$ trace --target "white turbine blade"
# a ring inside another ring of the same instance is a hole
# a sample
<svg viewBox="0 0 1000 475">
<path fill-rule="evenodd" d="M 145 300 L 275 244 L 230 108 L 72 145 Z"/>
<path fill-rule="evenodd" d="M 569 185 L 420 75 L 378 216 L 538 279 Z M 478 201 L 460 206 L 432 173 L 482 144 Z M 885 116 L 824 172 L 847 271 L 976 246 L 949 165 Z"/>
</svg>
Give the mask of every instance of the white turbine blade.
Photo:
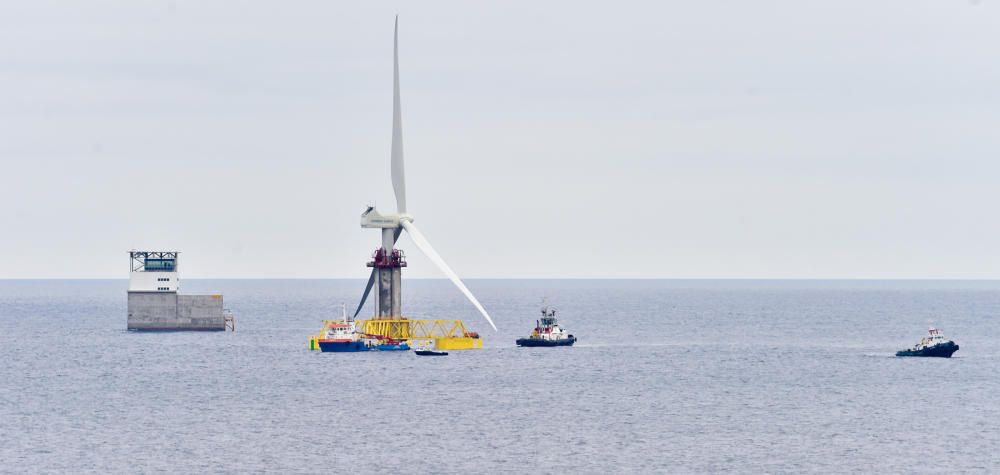
<svg viewBox="0 0 1000 475">
<path fill-rule="evenodd" d="M 408 220 L 404 219 L 399 222 L 407 230 L 417 247 L 435 263 L 439 268 L 464 294 L 480 312 L 485 318 L 494 330 L 497 331 L 496 325 L 483 307 L 454 272 L 436 252 L 427 240 L 413 223 Z"/>
<path fill-rule="evenodd" d="M 406 197 L 403 155 L 403 145 L 401 119 L 401 113 L 398 56 L 398 17 L 397 15 L 394 33 L 394 85 L 393 108 L 393 125 L 391 147 L 391 177 L 397 204 L 397 213 L 406 213 Z"/>
</svg>

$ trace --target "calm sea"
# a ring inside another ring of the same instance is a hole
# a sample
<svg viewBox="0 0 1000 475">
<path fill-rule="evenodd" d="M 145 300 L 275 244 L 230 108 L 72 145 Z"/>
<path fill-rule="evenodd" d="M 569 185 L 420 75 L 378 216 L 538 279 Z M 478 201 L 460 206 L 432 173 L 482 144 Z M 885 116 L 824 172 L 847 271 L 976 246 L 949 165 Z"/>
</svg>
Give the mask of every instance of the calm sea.
<svg viewBox="0 0 1000 475">
<path fill-rule="evenodd" d="M 307 336 L 318 331 L 322 319 L 339 316 L 339 302 L 356 303 L 364 282 L 347 280 L 185 280 L 186 292 L 220 291 L 237 317 L 236 333 L 147 334 L 126 332 L 125 281 L 0 281 L 0 472 L 397 472 L 416 473 L 855 472 L 1000 472 L 1000 282 L 876 281 L 760 281 L 472 280 L 467 283 L 496 319 L 500 332 L 493 333 L 448 281 L 409 280 L 404 283 L 404 312 L 415 318 L 462 318 L 485 337 L 485 350 L 456 352 L 445 358 L 421 358 L 409 353 L 323 354 L 307 350 Z M 560 322 L 580 339 L 574 348 L 517 349 L 513 342 L 532 328 L 543 296 L 559 309 Z M 894 350 L 917 342 L 932 323 L 962 346 L 954 359 L 893 358 Z"/>
</svg>

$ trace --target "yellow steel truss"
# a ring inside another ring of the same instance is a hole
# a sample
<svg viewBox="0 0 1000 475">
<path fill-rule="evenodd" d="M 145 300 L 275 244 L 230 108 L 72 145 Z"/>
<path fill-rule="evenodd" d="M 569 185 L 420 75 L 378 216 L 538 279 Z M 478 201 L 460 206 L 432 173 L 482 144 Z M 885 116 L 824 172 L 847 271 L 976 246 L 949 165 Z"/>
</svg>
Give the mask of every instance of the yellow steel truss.
<svg viewBox="0 0 1000 475">
<path fill-rule="evenodd" d="M 359 332 L 369 335 L 398 340 L 453 337 L 468 337 L 462 320 L 447 320 L 373 319 L 371 320 L 359 320 L 356 325 Z"/>
<path fill-rule="evenodd" d="M 476 334 L 467 332 L 462 320 L 425 320 L 403 319 L 370 319 L 372 320 L 357 320 L 356 327 L 359 332 L 376 338 L 399 340 L 414 340 L 433 341 L 438 349 L 470 349 L 482 347 L 482 341 Z"/>
</svg>

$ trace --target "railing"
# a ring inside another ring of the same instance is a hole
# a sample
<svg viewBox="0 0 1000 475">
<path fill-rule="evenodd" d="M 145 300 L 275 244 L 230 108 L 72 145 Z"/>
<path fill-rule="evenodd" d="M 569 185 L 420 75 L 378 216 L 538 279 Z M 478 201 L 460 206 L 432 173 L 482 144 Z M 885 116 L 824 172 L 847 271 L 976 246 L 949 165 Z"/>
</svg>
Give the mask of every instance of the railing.
<svg viewBox="0 0 1000 475">
<path fill-rule="evenodd" d="M 228 309 L 224 309 L 223 312 L 225 330 L 229 330 L 235 332 L 235 317 L 232 312 Z"/>
<path fill-rule="evenodd" d="M 471 337 L 473 334 L 466 331 L 462 320 L 418 320 L 402 319 L 394 320 L 373 319 L 369 320 L 358 320 L 356 329 L 363 334 L 396 340 Z"/>
</svg>

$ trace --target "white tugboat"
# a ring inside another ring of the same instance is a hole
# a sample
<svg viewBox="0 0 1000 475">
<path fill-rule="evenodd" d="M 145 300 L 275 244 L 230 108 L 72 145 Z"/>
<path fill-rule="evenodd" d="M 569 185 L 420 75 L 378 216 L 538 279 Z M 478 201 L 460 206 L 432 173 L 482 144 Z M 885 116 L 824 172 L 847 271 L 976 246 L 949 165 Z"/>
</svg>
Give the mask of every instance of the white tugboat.
<svg viewBox="0 0 1000 475">
<path fill-rule="evenodd" d="M 542 316 L 540 320 L 536 321 L 536 326 L 527 338 L 521 338 L 516 340 L 516 344 L 521 347 L 542 347 L 565 346 L 572 346 L 577 339 L 574 335 L 570 334 L 559 326 L 556 319 L 556 310 L 552 308 L 545 302 L 541 310 Z"/>
<path fill-rule="evenodd" d="M 940 330 L 933 327 L 929 329 L 929 336 L 923 337 L 920 342 L 911 348 L 901 350 L 896 353 L 896 357 L 904 357 L 908 356 L 921 357 L 939 357 L 950 358 L 954 352 L 958 351 L 959 345 L 950 340 L 945 339 Z"/>
</svg>

